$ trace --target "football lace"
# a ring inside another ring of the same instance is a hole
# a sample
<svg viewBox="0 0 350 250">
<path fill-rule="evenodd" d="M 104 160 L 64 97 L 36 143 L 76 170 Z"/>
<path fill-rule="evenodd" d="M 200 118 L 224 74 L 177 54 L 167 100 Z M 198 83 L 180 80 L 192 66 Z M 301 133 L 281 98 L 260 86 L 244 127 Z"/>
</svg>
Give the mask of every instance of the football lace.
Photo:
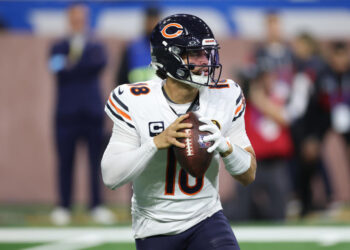
<svg viewBox="0 0 350 250">
<path fill-rule="evenodd" d="M 193 150 L 192 138 L 191 137 L 187 137 L 185 140 L 185 141 L 187 156 L 192 156 L 194 155 Z M 191 129 L 186 129 L 185 132 L 186 134 L 191 135 Z"/>
</svg>

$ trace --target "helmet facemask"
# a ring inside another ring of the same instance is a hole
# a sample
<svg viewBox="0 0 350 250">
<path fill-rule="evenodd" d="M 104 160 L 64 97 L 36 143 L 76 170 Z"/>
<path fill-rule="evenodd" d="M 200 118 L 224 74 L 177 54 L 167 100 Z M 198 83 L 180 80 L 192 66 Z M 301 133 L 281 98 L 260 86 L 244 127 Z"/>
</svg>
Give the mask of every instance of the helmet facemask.
<svg viewBox="0 0 350 250">
<path fill-rule="evenodd" d="M 196 48 L 187 48 L 182 58 L 185 58 L 185 60 L 182 59 L 183 66 L 187 68 L 189 73 L 186 79 L 182 79 L 179 81 L 189 84 L 194 87 L 198 88 L 202 86 L 215 86 L 220 79 L 221 72 L 222 70 L 222 66 L 219 62 L 219 56 L 218 51 L 219 47 L 216 45 L 214 46 L 207 46 Z M 208 60 L 208 64 L 202 64 L 202 65 L 191 63 L 191 58 L 189 57 L 194 57 L 199 55 L 203 51 Z"/>
<path fill-rule="evenodd" d="M 214 46 L 207 46 L 191 48 L 186 48 L 172 47 L 168 49 L 168 52 L 171 53 L 171 56 L 176 58 L 178 62 L 181 66 L 177 68 L 176 72 L 167 71 L 167 75 L 181 82 L 188 84 L 193 87 L 198 88 L 202 86 L 215 86 L 219 80 L 222 70 L 222 66 L 219 62 L 219 56 L 218 51 L 219 47 L 216 45 Z M 202 52 L 203 50 L 208 60 L 208 64 L 202 64 L 202 65 L 191 63 L 191 57 L 195 57 L 197 55 Z"/>
<path fill-rule="evenodd" d="M 151 47 L 152 65 L 156 70 L 157 75 L 163 79 L 170 77 L 176 80 L 184 83 L 196 88 L 203 86 L 215 86 L 218 82 L 220 78 L 222 67 L 219 61 L 219 56 L 218 51 L 219 47 L 209 26 L 202 20 L 195 16 L 187 14 L 176 14 L 165 18 L 157 24 L 152 33 L 151 38 Z M 196 53 L 200 53 L 200 57 L 196 57 Z"/>
</svg>

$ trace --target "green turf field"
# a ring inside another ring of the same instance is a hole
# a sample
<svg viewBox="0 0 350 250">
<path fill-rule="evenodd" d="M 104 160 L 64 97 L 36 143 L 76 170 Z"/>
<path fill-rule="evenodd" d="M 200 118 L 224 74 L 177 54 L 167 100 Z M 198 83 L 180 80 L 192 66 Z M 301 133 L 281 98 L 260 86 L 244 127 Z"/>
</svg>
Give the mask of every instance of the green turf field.
<svg viewBox="0 0 350 250">
<path fill-rule="evenodd" d="M 340 243 L 330 246 L 323 246 L 317 243 L 307 243 L 285 242 L 278 242 L 274 243 L 258 242 L 250 243 L 244 242 L 240 244 L 241 250 L 303 250 L 350 250 L 350 243 Z M 133 243 L 107 243 L 96 246 L 87 248 L 82 248 L 80 249 L 93 250 L 135 250 L 135 247 Z M 28 243 L 0 243 L 0 250 L 16 250 L 29 248 L 29 249 L 35 246 L 43 246 L 42 244 Z"/>
<path fill-rule="evenodd" d="M 135 250 L 132 234 L 129 208 L 117 207 L 113 208 L 119 220 L 115 225 L 107 226 L 97 225 L 91 221 L 85 209 L 77 206 L 73 215 L 73 221 L 69 226 L 61 227 L 56 227 L 50 223 L 49 215 L 52 207 L 36 205 L 26 206 L 10 205 L 0 206 L 0 250 L 13 250 L 17 249 L 34 250 L 77 250 L 81 249 L 96 250 Z M 241 224 L 234 223 L 232 226 L 242 250 L 350 250 L 350 205 L 336 217 L 328 217 L 321 214 L 314 214 L 303 220 L 295 219 L 290 219 L 284 222 L 275 223 L 267 222 L 252 222 Z"/>
</svg>

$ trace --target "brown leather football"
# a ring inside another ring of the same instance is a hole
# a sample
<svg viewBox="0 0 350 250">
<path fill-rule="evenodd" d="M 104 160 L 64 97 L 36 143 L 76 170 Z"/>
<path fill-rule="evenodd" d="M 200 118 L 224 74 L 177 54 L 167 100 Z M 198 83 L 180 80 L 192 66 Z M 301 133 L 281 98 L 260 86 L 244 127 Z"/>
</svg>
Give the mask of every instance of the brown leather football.
<svg viewBox="0 0 350 250">
<path fill-rule="evenodd" d="M 194 112 L 189 112 L 189 117 L 184 120 L 183 119 L 183 123 L 189 123 L 193 124 L 192 128 L 179 130 L 179 131 L 184 132 L 190 134 L 190 137 L 186 138 L 179 138 L 178 140 L 186 145 L 186 148 L 173 147 L 176 158 L 183 169 L 187 171 L 191 175 L 198 178 L 203 177 L 210 164 L 213 154 L 214 153 L 208 153 L 207 150 L 212 144 L 212 142 L 203 142 L 203 137 L 211 133 L 204 131 L 199 131 L 199 126 L 205 123 L 199 121 L 197 116 Z"/>
</svg>

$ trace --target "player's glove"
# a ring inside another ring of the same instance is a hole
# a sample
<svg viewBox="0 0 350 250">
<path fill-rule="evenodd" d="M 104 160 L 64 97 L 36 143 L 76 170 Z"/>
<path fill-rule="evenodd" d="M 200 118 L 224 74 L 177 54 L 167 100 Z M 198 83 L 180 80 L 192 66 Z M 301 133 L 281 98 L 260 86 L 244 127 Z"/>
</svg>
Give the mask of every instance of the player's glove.
<svg viewBox="0 0 350 250">
<path fill-rule="evenodd" d="M 207 131 L 211 133 L 212 134 L 204 137 L 203 136 L 203 140 L 204 142 L 208 142 L 210 141 L 214 142 L 212 146 L 207 149 L 208 153 L 213 153 L 211 152 L 216 151 L 220 153 L 223 153 L 228 151 L 230 147 L 230 143 L 228 139 L 228 138 L 223 137 L 223 136 L 219 128 L 209 119 L 205 117 L 201 117 L 200 116 L 199 121 L 205 123 L 204 125 L 199 126 L 199 130 L 202 131 Z"/>
</svg>

